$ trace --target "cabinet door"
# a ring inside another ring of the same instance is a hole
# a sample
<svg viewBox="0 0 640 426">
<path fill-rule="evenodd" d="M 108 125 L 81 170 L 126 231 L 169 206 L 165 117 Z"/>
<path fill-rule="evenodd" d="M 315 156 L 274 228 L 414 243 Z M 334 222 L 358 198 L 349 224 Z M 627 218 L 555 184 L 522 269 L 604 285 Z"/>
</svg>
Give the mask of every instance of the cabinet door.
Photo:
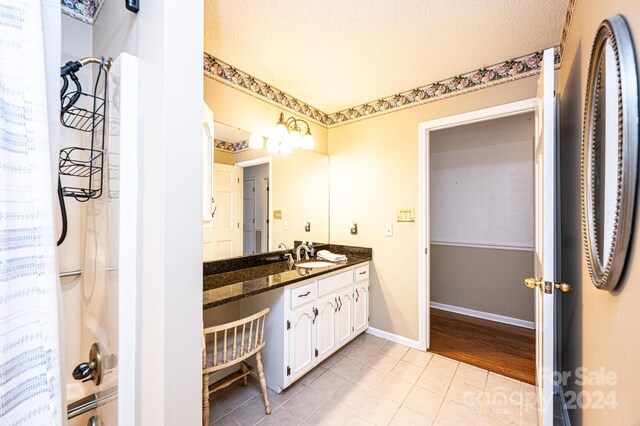
<svg viewBox="0 0 640 426">
<path fill-rule="evenodd" d="M 318 360 L 319 361 L 330 355 L 336 348 L 337 338 L 336 340 L 337 324 L 337 310 L 338 304 L 337 299 L 337 295 L 332 294 L 319 299 L 317 304 L 318 314 L 316 321 Z"/>
<path fill-rule="evenodd" d="M 316 314 L 314 305 L 307 305 L 290 312 L 289 319 L 289 359 L 288 366 L 290 370 L 288 371 L 289 383 L 296 379 L 310 369 L 315 363 L 315 318 Z"/>
<path fill-rule="evenodd" d="M 369 285 L 368 281 L 363 281 L 358 283 L 353 287 L 355 288 L 354 295 L 354 323 L 355 333 L 358 333 L 367 328 L 368 324 L 369 290 Z"/>
<path fill-rule="evenodd" d="M 353 287 L 351 286 L 337 292 L 338 301 L 337 324 L 337 345 L 340 346 L 346 342 L 351 337 L 353 330 Z"/>
</svg>

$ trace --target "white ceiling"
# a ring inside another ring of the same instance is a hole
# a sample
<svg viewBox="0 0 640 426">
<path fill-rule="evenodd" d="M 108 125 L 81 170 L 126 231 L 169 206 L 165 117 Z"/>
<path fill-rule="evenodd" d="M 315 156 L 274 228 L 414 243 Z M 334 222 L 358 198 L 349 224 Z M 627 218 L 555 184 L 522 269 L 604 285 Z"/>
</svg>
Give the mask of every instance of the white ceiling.
<svg viewBox="0 0 640 426">
<path fill-rule="evenodd" d="M 559 44 L 568 0 L 325 0 L 307 1 L 275 0 L 205 0 L 205 51 L 326 113 L 331 113 L 397 93 Z"/>
</svg>

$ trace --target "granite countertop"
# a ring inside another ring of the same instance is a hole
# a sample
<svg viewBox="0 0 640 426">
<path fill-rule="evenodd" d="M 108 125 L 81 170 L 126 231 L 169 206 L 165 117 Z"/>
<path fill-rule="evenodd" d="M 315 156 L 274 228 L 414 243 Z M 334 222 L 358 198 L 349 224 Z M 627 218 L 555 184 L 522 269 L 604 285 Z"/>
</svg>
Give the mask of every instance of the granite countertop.
<svg viewBox="0 0 640 426">
<path fill-rule="evenodd" d="M 348 259 L 346 263 L 338 263 L 325 267 L 319 267 L 308 270 L 308 275 L 298 271 L 295 267 L 290 271 L 288 261 L 278 261 L 267 264 L 207 275 L 203 279 L 203 309 L 207 309 L 267 291 L 283 287 L 295 283 L 372 260 L 371 252 L 361 251 L 347 253 Z"/>
</svg>

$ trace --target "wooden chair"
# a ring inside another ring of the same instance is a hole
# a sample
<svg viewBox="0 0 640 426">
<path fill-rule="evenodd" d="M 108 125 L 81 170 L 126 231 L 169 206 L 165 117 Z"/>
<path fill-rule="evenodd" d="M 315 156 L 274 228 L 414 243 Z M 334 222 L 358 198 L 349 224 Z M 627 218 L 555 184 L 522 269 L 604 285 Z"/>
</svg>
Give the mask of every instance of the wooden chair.
<svg viewBox="0 0 640 426">
<path fill-rule="evenodd" d="M 264 330 L 265 320 L 270 308 L 268 308 L 249 317 L 225 324 L 211 327 L 204 329 L 205 348 L 203 350 L 203 422 L 204 426 L 209 426 L 210 408 L 209 404 L 210 394 L 216 391 L 227 387 L 239 380 L 243 379 L 243 385 L 247 385 L 248 377 L 254 370 L 245 360 L 254 355 L 256 359 L 257 372 L 263 394 L 266 414 L 270 414 L 271 410 L 268 398 L 267 389 L 260 352 L 264 347 L 266 343 L 264 339 Z M 238 370 L 213 384 L 209 384 L 209 375 L 215 372 L 237 364 L 239 364 Z"/>
</svg>

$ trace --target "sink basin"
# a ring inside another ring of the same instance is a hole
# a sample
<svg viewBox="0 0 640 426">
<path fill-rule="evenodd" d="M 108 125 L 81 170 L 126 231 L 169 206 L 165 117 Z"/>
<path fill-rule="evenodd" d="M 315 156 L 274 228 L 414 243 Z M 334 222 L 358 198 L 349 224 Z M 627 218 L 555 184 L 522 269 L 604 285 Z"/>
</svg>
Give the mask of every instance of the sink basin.
<svg viewBox="0 0 640 426">
<path fill-rule="evenodd" d="M 314 268 L 331 266 L 335 265 L 335 263 L 327 261 L 309 261 L 307 262 L 297 263 L 295 268 Z"/>
</svg>

